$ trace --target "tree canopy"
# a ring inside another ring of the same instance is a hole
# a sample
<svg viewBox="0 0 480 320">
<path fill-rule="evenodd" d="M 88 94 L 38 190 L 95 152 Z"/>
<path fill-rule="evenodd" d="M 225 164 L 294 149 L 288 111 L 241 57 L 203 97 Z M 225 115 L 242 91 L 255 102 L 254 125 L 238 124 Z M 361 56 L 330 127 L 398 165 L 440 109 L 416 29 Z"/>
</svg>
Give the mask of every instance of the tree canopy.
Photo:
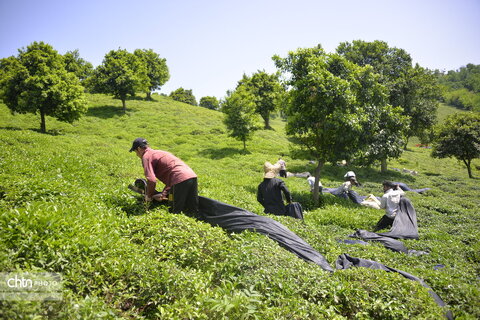
<svg viewBox="0 0 480 320">
<path fill-rule="evenodd" d="M 81 58 L 78 49 L 73 51 L 69 51 L 63 55 L 65 63 L 65 67 L 68 72 L 72 72 L 79 78 L 82 83 L 93 74 L 93 69 L 94 71 L 93 65 L 89 62 Z"/>
<path fill-rule="evenodd" d="M 346 42 L 341 43 L 337 48 L 337 53 L 343 56 L 347 59 L 361 66 L 371 65 L 375 72 L 380 74 L 379 81 L 388 88 L 388 100 L 391 105 L 402 107 L 404 115 L 410 117 L 410 122 L 404 133 L 406 137 L 405 146 L 411 136 L 417 136 L 422 135 L 424 131 L 432 127 L 436 121 L 436 112 L 440 92 L 433 73 L 417 65 L 413 68 L 411 57 L 405 50 L 388 46 L 386 42 L 377 40 L 372 42 L 368 42 L 360 40 L 354 40 L 352 43 Z"/>
<path fill-rule="evenodd" d="M 475 112 L 471 112 L 467 113 L 456 113 L 449 116 L 442 125 L 437 128 L 434 141 L 432 148 L 432 157 L 440 158 L 453 157 L 463 162 L 467 168 L 469 177 L 473 179 L 471 168 L 471 161 L 476 158 L 480 158 L 480 114 Z"/>
<path fill-rule="evenodd" d="M 160 58 L 159 54 L 155 53 L 152 49 L 147 50 L 135 49 L 134 54 L 138 57 L 145 63 L 147 71 L 147 75 L 149 79 L 149 84 L 146 91 L 147 99 L 151 99 L 151 93 L 155 90 L 160 89 L 170 78 L 169 70 L 166 63 L 166 59 Z"/>
<path fill-rule="evenodd" d="M 244 75 L 242 79 L 238 82 L 238 86 L 244 86 L 252 93 L 256 107 L 256 112 L 261 116 L 264 121 L 264 129 L 271 129 L 269 120 L 271 113 L 277 109 L 283 89 L 278 80 L 278 74 L 268 74 L 264 71 L 258 71 L 250 77 Z"/>
<path fill-rule="evenodd" d="M 171 92 L 169 96 L 174 100 L 177 101 L 186 103 L 192 105 L 197 106 L 197 102 L 195 97 L 191 89 L 187 90 L 181 87 Z"/>
<path fill-rule="evenodd" d="M 290 87 L 289 94 L 289 103 L 286 111 L 288 119 L 286 129 L 287 134 L 293 137 L 304 154 L 308 157 L 316 159 L 318 164 L 315 173 L 314 201 L 318 205 L 318 183 L 321 170 L 325 162 L 333 162 L 345 159 L 349 159 L 364 148 L 366 143 L 362 138 L 366 136 L 365 130 L 372 128 L 376 129 L 379 125 L 381 111 L 386 105 L 386 88 L 378 82 L 378 77 L 371 66 L 360 67 L 337 54 L 327 54 L 319 45 L 317 47 L 290 52 L 286 58 L 274 57 L 275 65 L 287 75 L 286 84 Z M 376 133 L 369 131 L 370 135 Z"/>
<path fill-rule="evenodd" d="M 86 111 L 86 103 L 84 95 L 84 89 L 76 75 L 66 70 L 63 57 L 50 45 L 43 42 L 34 42 L 25 48 L 20 49 L 17 57 L 4 58 L 0 60 L 0 97 L 12 112 L 40 114 L 41 132 L 46 132 L 46 116 L 51 116 L 61 121 L 71 123 L 81 117 Z"/>
<path fill-rule="evenodd" d="M 219 102 L 217 98 L 213 96 L 205 96 L 200 99 L 199 105 L 202 107 L 213 110 L 218 110 L 219 108 Z"/>
<path fill-rule="evenodd" d="M 258 116 L 255 111 L 256 106 L 254 102 L 254 98 L 251 92 L 244 86 L 238 86 L 234 92 L 228 92 L 224 102 L 222 104 L 221 111 L 225 114 L 224 121 L 230 136 L 238 140 L 243 142 L 243 148 L 246 152 L 246 142 L 251 139 L 255 130 L 258 129 Z"/>
<path fill-rule="evenodd" d="M 101 93 L 111 94 L 116 98 L 122 100 L 123 110 L 126 114 L 126 100 L 128 96 L 135 96 L 136 92 L 146 92 L 150 83 L 147 72 L 147 68 L 145 63 L 140 58 L 124 49 L 112 50 L 106 54 L 102 64 L 95 69 L 93 82 L 94 90 Z"/>
</svg>

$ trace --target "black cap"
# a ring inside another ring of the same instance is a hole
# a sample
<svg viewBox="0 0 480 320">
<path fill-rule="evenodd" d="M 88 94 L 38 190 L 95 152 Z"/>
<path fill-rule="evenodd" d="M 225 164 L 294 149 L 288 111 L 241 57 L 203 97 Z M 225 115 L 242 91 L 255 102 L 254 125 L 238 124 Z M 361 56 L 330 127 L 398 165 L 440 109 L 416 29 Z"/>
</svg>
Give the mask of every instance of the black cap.
<svg viewBox="0 0 480 320">
<path fill-rule="evenodd" d="M 148 143 L 146 139 L 142 138 L 138 138 L 134 140 L 131 148 L 129 152 L 131 152 L 135 150 L 139 147 L 144 147 L 148 145 Z"/>
</svg>

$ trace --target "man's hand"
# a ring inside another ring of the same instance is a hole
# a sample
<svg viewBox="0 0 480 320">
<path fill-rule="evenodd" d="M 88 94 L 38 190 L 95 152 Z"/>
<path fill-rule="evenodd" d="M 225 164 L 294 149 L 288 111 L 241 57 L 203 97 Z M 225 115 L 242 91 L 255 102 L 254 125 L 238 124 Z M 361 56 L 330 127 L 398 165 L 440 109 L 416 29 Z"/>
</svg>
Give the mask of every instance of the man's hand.
<svg viewBox="0 0 480 320">
<path fill-rule="evenodd" d="M 156 194 L 152 197 L 154 201 L 155 200 L 161 202 L 161 201 L 168 200 L 168 197 L 166 197 L 162 194 L 164 193 L 160 193 Z"/>
</svg>

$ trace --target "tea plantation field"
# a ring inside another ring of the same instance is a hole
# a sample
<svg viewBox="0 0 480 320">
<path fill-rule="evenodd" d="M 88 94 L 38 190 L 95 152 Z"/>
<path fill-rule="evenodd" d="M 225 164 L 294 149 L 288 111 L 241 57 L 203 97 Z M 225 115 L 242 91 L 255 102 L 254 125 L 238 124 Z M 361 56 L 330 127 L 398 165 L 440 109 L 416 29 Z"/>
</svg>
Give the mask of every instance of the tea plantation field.
<svg viewBox="0 0 480 320">
<path fill-rule="evenodd" d="M 47 272 L 61 274 L 61 299 L 54 301 L 0 300 L 0 319 L 442 319 L 449 309 L 456 319 L 480 319 L 480 179 L 469 179 L 464 165 L 454 159 L 431 159 L 429 149 L 416 147 L 412 140 L 400 159 L 389 162 L 389 172 L 383 176 L 377 168 L 340 167 L 334 164 L 326 164 L 321 180 L 325 187 L 339 187 L 347 170 L 354 170 L 363 186 L 355 190 L 362 195 L 382 195 L 381 182 L 385 179 L 404 182 L 413 188 L 433 188 L 424 194 L 406 192 L 417 212 L 420 239 L 403 241 L 408 248 L 429 253 L 417 256 L 390 251 L 378 243 L 348 245 L 338 242 L 359 229 L 372 230 L 384 211 L 362 207 L 329 195 L 323 196 L 321 208 L 314 208 L 306 179 L 293 177 L 284 179 L 295 200 L 301 202 L 305 210 L 305 221 L 271 215 L 323 254 L 334 269 L 337 257 L 345 252 L 354 257 L 373 260 L 423 279 L 448 305 L 444 308 L 439 307 L 424 287 L 395 273 L 361 268 L 338 270 L 331 274 L 285 250 L 267 237 L 253 232 L 233 234 L 190 217 L 171 214 L 163 206 L 147 207 L 126 186 L 143 175 L 140 161 L 129 149 L 134 138 L 145 137 L 153 148 L 167 150 L 182 158 L 198 174 L 199 194 L 261 214 L 264 210 L 256 200 L 256 187 L 262 180 L 262 166 L 265 161 L 275 162 L 283 152 L 290 172 L 314 171 L 308 161 L 289 158 L 289 143 L 284 131 L 284 123 L 279 117 L 272 121 L 273 130 L 261 130 L 256 132 L 245 153 L 241 142 L 228 137 L 219 112 L 175 102 L 166 97 L 154 95 L 154 101 L 127 100 L 127 113 L 123 115 L 121 102 L 104 95 L 88 95 L 89 109 L 83 118 L 72 125 L 47 118 L 47 135 L 39 132 L 39 117 L 32 115 L 12 115 L 4 104 L 0 104 L 0 272 Z M 480 177 L 480 162 L 477 158 L 473 165 L 473 176 Z M 403 168 L 418 171 L 418 176 L 403 172 Z M 449 114 L 453 110 L 442 106 L 441 115 Z"/>
</svg>

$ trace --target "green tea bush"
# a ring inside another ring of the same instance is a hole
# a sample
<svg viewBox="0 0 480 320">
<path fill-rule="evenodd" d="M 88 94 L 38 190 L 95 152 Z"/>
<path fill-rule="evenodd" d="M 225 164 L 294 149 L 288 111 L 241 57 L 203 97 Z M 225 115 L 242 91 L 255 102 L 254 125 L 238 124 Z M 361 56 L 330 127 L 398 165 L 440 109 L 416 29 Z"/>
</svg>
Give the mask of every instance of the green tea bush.
<svg viewBox="0 0 480 320">
<path fill-rule="evenodd" d="M 359 268 L 326 272 L 316 265 L 304 261 L 265 236 L 254 232 L 232 234 L 186 215 L 169 213 L 165 206 L 145 205 L 137 195 L 128 190 L 127 185 L 143 175 L 140 159 L 128 151 L 134 138 L 145 137 L 153 148 L 171 151 L 189 164 L 198 175 L 199 194 L 264 215 L 263 208 L 256 200 L 256 190 L 263 177 L 263 162 L 274 162 L 284 153 L 289 172 L 313 172 L 315 165 L 289 156 L 289 144 L 281 118 L 271 120 L 273 130 L 258 130 L 245 153 L 242 144 L 227 136 L 220 112 L 175 102 L 168 98 L 155 95 L 153 101 L 130 100 L 125 115 L 118 100 L 98 94 L 89 96 L 89 109 L 85 117 L 71 125 L 48 119 L 50 132 L 42 134 L 36 130 L 38 119 L 33 115 L 13 115 L 0 103 L 0 232 L 0 272 L 40 271 L 61 273 L 63 287 L 61 301 L 0 301 L 0 318 L 9 319 L 157 319 L 440 319 L 446 311 L 437 305 L 424 287 L 395 273 Z M 355 257 L 373 260 L 422 278 L 446 303 L 457 319 L 476 319 L 480 317 L 479 264 L 480 189 L 475 180 L 466 178 L 462 164 L 450 159 L 431 159 L 427 149 L 416 148 L 413 141 L 400 160 L 389 161 L 389 168 L 407 168 L 420 172 L 417 176 L 392 170 L 383 176 L 377 168 L 341 167 L 328 163 L 322 172 L 321 181 L 326 188 L 341 185 L 345 171 L 354 170 L 363 185 L 355 190 L 362 195 L 382 195 L 381 182 L 385 179 L 404 182 L 413 188 L 432 187 L 424 194 L 407 193 L 417 211 L 420 239 L 403 241 L 408 248 L 429 253 L 418 256 L 392 252 L 378 243 L 348 245 L 341 242 L 358 229 L 372 230 L 384 211 L 362 207 L 328 194 L 324 195 L 319 208 L 315 207 L 305 178 L 288 178 L 284 180 L 293 197 L 304 206 L 304 220 L 268 215 L 293 231 L 324 256 L 333 267 L 338 256 L 345 253 Z"/>
</svg>

